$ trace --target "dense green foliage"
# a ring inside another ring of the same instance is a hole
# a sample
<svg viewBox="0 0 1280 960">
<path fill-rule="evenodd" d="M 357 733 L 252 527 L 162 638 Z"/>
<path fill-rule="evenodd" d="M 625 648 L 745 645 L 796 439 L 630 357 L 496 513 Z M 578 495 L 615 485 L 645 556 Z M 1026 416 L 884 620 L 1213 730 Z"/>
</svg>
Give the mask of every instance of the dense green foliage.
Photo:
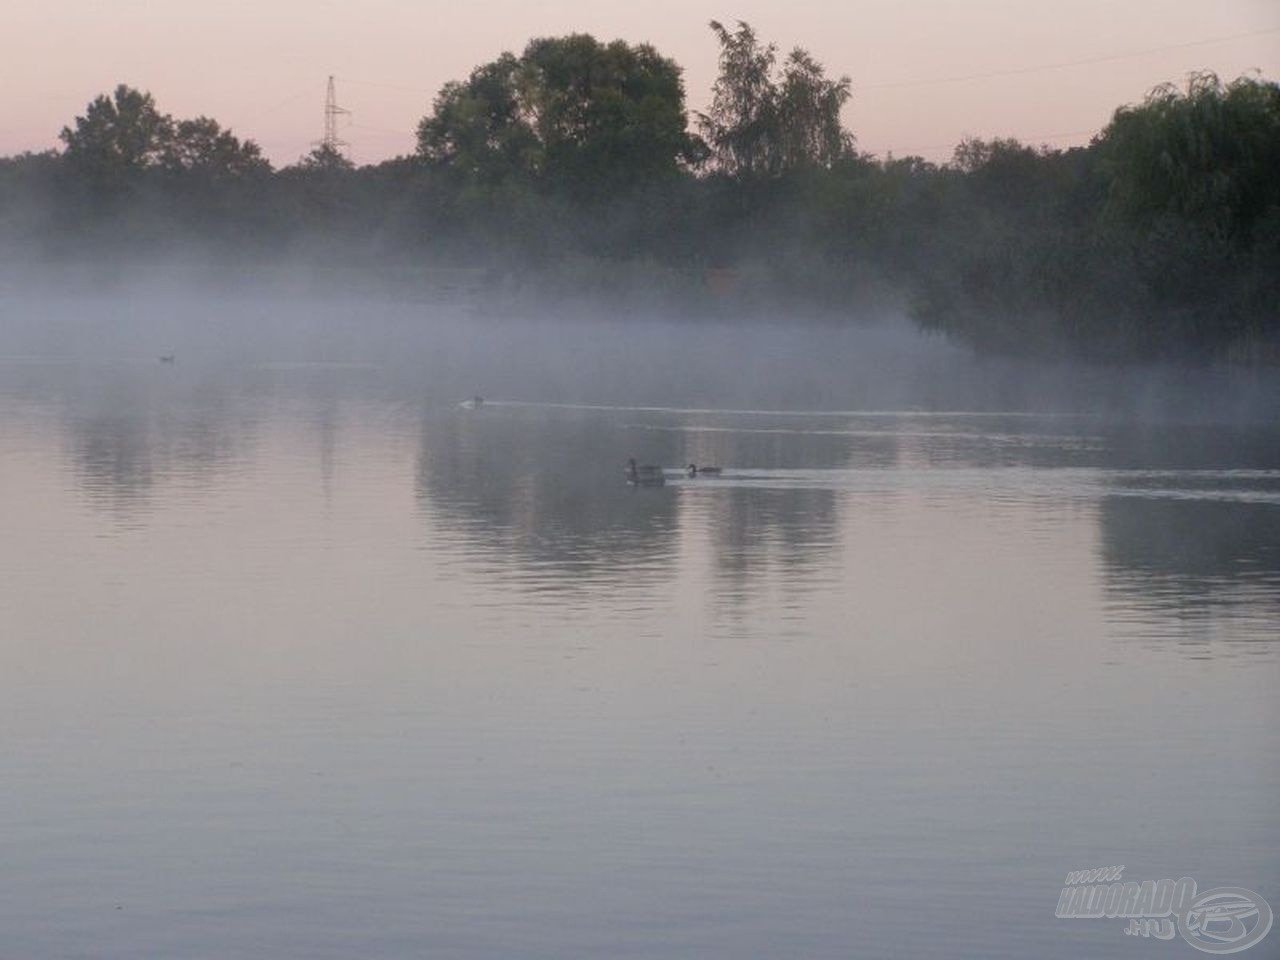
<svg viewBox="0 0 1280 960">
<path fill-rule="evenodd" d="M 1273 83 L 1245 77 L 1226 85 L 1210 74 L 1193 76 L 1184 90 L 1162 85 L 1137 106 L 1122 107 L 1089 147 L 1062 152 L 1031 149 L 1009 141 L 960 145 L 942 207 L 950 224 L 934 237 L 952 237 L 953 248 L 921 261 L 943 269 L 919 271 L 920 317 L 937 328 L 1007 350 L 1037 350 L 1062 344 L 1087 353 L 1151 355 L 1268 349 L 1273 355 L 1280 330 L 1280 111 L 1280 89 Z"/>
<path fill-rule="evenodd" d="M 628 188 L 677 173 L 679 161 L 693 158 L 695 145 L 688 135 L 680 68 L 647 45 L 631 46 L 621 41 L 603 44 L 588 35 L 532 40 L 519 59 L 508 53 L 475 69 L 467 81 L 447 83 L 419 128 L 419 153 L 437 169 L 455 173 L 468 182 L 492 185 L 512 179 L 578 196 Z"/>
<path fill-rule="evenodd" d="M 120 257 L 194 249 L 245 262 L 337 251 L 389 263 L 467 271 L 480 287 L 617 301 L 630 297 L 695 314 L 781 309 L 792 315 L 857 316 L 869 301 L 903 300 L 921 324 L 988 350 L 1109 356 L 1276 356 L 1280 321 L 1280 86 L 1262 79 L 1194 76 L 1184 88 L 1160 87 L 1138 105 L 1122 107 L 1088 147 L 1059 151 L 1003 140 L 965 140 L 948 164 L 859 156 L 838 117 L 851 92 L 848 78 L 832 79 L 800 49 L 783 61 L 743 23 L 733 31 L 712 23 L 722 54 L 710 109 L 689 130 L 680 67 L 648 47 L 576 35 L 531 41 L 520 56 L 504 54 L 443 88 L 419 128 L 417 154 L 362 168 L 323 146 L 291 166 L 273 172 L 252 141 L 242 141 L 210 119 L 176 120 L 160 112 L 150 95 L 123 86 L 95 100 L 61 133 L 64 151 L 0 158 L 0 246 L 11 259 Z"/>
<path fill-rule="evenodd" d="M 152 96 L 120 84 L 111 97 L 101 95 L 89 104 L 84 115 L 76 118 L 74 127 L 65 127 L 59 137 L 65 145 L 65 159 L 82 177 L 100 182 L 117 181 L 130 172 L 152 167 L 204 177 L 236 177 L 269 171 L 269 165 L 253 141 L 242 142 L 209 117 L 177 121 L 156 109 Z"/>
</svg>

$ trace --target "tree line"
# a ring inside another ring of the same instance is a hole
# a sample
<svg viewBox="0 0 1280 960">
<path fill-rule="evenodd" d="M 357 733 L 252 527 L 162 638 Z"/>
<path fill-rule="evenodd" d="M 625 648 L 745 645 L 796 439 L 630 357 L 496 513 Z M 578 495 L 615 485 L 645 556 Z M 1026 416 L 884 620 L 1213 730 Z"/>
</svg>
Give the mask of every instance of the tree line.
<svg viewBox="0 0 1280 960">
<path fill-rule="evenodd" d="M 1116 357 L 1276 353 L 1280 319 L 1280 85 L 1252 75 L 1225 82 L 1208 73 L 1151 91 L 1141 103 L 1121 107 L 1088 146 L 1059 150 L 1007 140 L 965 140 L 942 165 L 916 157 L 878 159 L 862 154 L 840 116 L 853 91 L 849 77 L 833 78 L 802 48 L 783 56 L 748 25 L 711 23 L 721 54 L 707 113 L 688 115 L 680 66 L 647 44 L 605 43 L 585 34 L 532 40 L 519 55 L 507 52 L 443 87 L 419 125 L 414 154 L 360 168 L 325 145 L 283 169 L 273 169 L 253 140 L 242 140 L 211 118 L 176 119 L 162 112 L 150 94 L 125 86 L 96 98 L 60 134 L 62 150 L 0 158 L 0 244 L 14 258 L 163 251 L 184 240 L 248 259 L 342 249 L 397 262 L 460 266 L 555 285 L 569 292 L 660 288 L 672 303 L 729 314 L 751 307 L 853 317 L 870 296 L 900 298 L 921 325 L 988 350 Z"/>
</svg>

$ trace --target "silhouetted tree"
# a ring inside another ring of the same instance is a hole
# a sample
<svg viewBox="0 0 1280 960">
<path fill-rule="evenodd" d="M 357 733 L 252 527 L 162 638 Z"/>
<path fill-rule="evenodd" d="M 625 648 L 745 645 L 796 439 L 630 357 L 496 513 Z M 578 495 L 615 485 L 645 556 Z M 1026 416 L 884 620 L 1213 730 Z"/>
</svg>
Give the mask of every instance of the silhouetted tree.
<svg viewBox="0 0 1280 960">
<path fill-rule="evenodd" d="M 1115 212 L 1133 221 L 1148 224 L 1170 213 L 1192 222 L 1224 239 L 1246 237 L 1260 220 L 1280 204 L 1280 85 L 1245 76 L 1225 85 L 1210 72 L 1192 75 L 1184 90 L 1168 83 L 1154 89 L 1140 105 L 1119 108 L 1101 135 L 1099 145 L 1111 183 L 1111 198 Z"/>
<path fill-rule="evenodd" d="M 741 21 L 733 33 L 716 21 L 709 22 L 720 43 L 720 73 L 714 85 L 711 108 L 697 118 L 718 170 L 739 178 L 770 176 L 807 167 L 827 168 L 852 155 L 854 139 L 841 123 L 840 112 L 850 96 L 851 82 L 848 76 L 828 81 L 823 67 L 807 52 L 797 47 L 787 58 L 780 78 L 774 78 L 777 50 L 775 44 L 762 45 L 750 25 Z"/>
<path fill-rule="evenodd" d="M 355 169 L 355 164 L 337 149 L 326 143 L 319 143 L 311 151 L 300 159 L 293 169 L 298 170 L 329 173 L 350 171 Z"/>
<path fill-rule="evenodd" d="M 834 81 L 826 79 L 823 67 L 802 49 L 796 48 L 788 57 L 783 69 L 783 76 L 778 98 L 779 166 L 784 170 L 814 166 L 827 168 L 853 155 L 854 136 L 843 128 L 840 117 L 841 110 L 851 95 L 851 81 L 846 75 Z"/>
<path fill-rule="evenodd" d="M 208 117 L 177 121 L 158 110 L 152 95 L 121 84 L 111 96 L 101 95 L 89 103 L 84 115 L 76 117 L 73 127 L 64 127 L 59 137 L 65 145 L 64 157 L 71 166 L 99 180 L 109 180 L 128 172 L 159 168 L 173 172 L 196 173 L 213 178 L 265 172 L 270 169 L 257 144 L 250 140 L 242 141 Z"/>
<path fill-rule="evenodd" d="M 467 178 L 488 182 L 497 182 L 512 176 L 537 173 L 542 161 L 541 146 L 525 115 L 520 98 L 520 63 L 514 55 L 505 52 L 496 60 L 475 68 L 466 81 L 449 81 L 435 98 L 432 114 L 421 120 L 418 129 L 418 147 L 420 155 L 433 164 L 456 172 Z"/>
<path fill-rule="evenodd" d="M 753 29 L 744 22 L 739 22 L 737 31 L 731 33 L 719 22 L 711 21 L 710 26 L 720 42 L 720 73 L 713 87 L 713 99 L 708 113 L 698 115 L 699 125 L 717 168 L 731 175 L 744 177 L 771 172 L 773 165 L 772 157 L 777 127 L 777 92 L 772 76 L 776 58 L 776 45 L 761 46 Z"/>
<path fill-rule="evenodd" d="M 522 104 L 545 154 L 545 173 L 562 184 L 603 183 L 614 187 L 639 183 L 676 172 L 678 162 L 690 153 L 680 67 L 647 44 L 629 45 L 622 41 L 603 44 L 588 35 L 578 34 L 565 37 L 533 40 L 521 57 Z"/>
<path fill-rule="evenodd" d="M 64 127 L 60 134 L 68 161 L 87 173 L 98 176 L 109 176 L 160 164 L 172 138 L 173 126 L 171 118 L 157 110 L 151 95 L 122 84 L 115 89 L 113 96 L 100 95 L 89 104 L 84 115 L 76 117 L 73 127 Z"/>
<path fill-rule="evenodd" d="M 170 139 L 163 145 L 159 162 L 168 169 L 188 173 L 198 173 L 214 177 L 236 177 L 269 171 L 271 165 L 262 157 L 260 147 L 251 140 L 241 141 L 228 130 L 222 128 L 214 119 L 199 117 L 192 120 L 179 121 L 173 125 Z"/>
<path fill-rule="evenodd" d="M 580 194 L 639 184 L 677 171 L 681 161 L 693 157 L 695 145 L 687 133 L 680 67 L 648 45 L 629 45 L 619 40 L 605 45 L 585 34 L 531 41 L 518 59 L 509 52 L 473 70 L 468 80 L 447 83 L 418 129 L 419 153 L 432 164 L 481 182 L 496 183 L 513 178 L 539 182 Z"/>
</svg>

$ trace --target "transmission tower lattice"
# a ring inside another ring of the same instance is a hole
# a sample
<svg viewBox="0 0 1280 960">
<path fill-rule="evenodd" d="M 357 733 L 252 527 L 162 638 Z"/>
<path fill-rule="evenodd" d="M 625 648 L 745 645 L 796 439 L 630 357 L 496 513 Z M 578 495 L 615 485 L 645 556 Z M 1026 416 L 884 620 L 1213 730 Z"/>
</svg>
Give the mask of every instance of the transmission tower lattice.
<svg viewBox="0 0 1280 960">
<path fill-rule="evenodd" d="M 338 126 L 338 118 L 343 115 L 348 115 L 352 112 L 337 105 L 334 78 L 331 74 L 328 78 L 324 124 L 324 134 L 320 145 L 326 152 L 339 153 L 341 148 L 347 146 L 347 142 L 339 138 L 337 130 Z"/>
</svg>

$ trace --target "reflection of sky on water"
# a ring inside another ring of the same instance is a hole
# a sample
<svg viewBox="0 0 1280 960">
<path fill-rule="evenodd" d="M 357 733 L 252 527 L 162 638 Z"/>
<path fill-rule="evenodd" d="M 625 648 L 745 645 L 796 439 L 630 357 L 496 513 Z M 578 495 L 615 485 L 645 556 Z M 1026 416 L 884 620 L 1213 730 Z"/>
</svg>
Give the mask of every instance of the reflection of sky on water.
<svg viewBox="0 0 1280 960">
<path fill-rule="evenodd" d="M 1131 430 L 1089 418 L 814 415 L 487 405 L 470 413 L 364 368 L 290 365 L 202 373 L 180 363 L 0 376 L 0 621 L 0 725 L 6 790 L 0 793 L 0 833 L 10 838 L 0 892 L 0 923 L 18 955 L 403 956 L 406 946 L 465 957 L 642 954 L 731 957 L 799 951 L 813 957 L 950 955 L 958 942 L 987 957 L 1130 957 L 1132 938 L 1051 920 L 1063 873 L 1104 862 L 1145 863 L 1142 873 L 1275 888 L 1274 755 L 1280 536 L 1275 431 Z M 621 468 L 629 455 L 673 471 L 662 489 L 626 487 Z M 722 478 L 682 478 L 687 462 L 725 467 Z M 1000 924 L 990 923 L 991 890 L 1002 890 Z"/>
<path fill-rule="evenodd" d="M 1005 510 L 1004 522 L 1038 524 L 1068 508 L 1095 516 L 1101 533 L 1099 560 L 1118 634 L 1220 640 L 1269 638 L 1280 571 L 1280 470 L 1268 430 L 1113 427 L 1093 417 L 1031 417 L 1011 414 L 811 413 L 495 403 L 471 413 L 383 389 L 365 366 L 275 364 L 230 377 L 176 383 L 171 369 L 27 366 L 7 379 L 10 402 L 27 418 L 22 429 L 60 437 L 75 486 L 87 501 L 124 523 L 145 526 L 151 499 L 197 503 L 224 483 L 241 483 L 287 443 L 287 463 L 311 464 L 323 490 L 329 491 L 352 443 L 412 445 L 412 492 L 435 549 L 453 553 L 469 570 L 535 594 L 642 592 L 683 575 L 688 563 L 700 563 L 717 609 L 732 622 L 750 618 L 755 597 L 801 611 L 805 594 L 836 580 L 855 527 L 869 514 L 890 513 L 905 501 L 955 511 Z M 629 454 L 672 470 L 670 484 L 660 491 L 638 491 L 618 482 Z M 689 461 L 724 466 L 724 476 L 688 480 L 679 471 Z"/>
</svg>

